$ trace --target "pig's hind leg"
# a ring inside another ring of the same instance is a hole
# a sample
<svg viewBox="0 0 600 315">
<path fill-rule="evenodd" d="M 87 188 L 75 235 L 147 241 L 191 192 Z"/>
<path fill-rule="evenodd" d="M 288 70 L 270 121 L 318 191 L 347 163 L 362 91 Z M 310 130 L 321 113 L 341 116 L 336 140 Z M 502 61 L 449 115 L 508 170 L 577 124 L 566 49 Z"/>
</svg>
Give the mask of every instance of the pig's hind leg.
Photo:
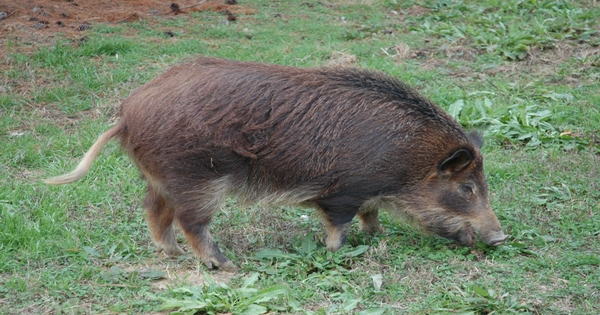
<svg viewBox="0 0 600 315">
<path fill-rule="evenodd" d="M 219 179 L 214 180 L 183 190 L 185 192 L 174 195 L 174 200 L 176 207 L 176 217 L 190 245 L 195 251 L 198 256 L 206 265 L 210 269 L 218 268 L 222 270 L 232 271 L 236 269 L 233 263 L 221 253 L 219 248 L 209 232 L 209 225 L 213 216 L 220 208 L 224 203 L 227 195 L 228 187 L 227 176 Z"/>
<path fill-rule="evenodd" d="M 372 234 L 383 233 L 384 231 L 380 223 L 379 218 L 379 209 L 374 208 L 362 207 L 357 215 L 359 220 L 360 226 L 363 231 L 368 234 Z"/>
<path fill-rule="evenodd" d="M 150 184 L 149 183 L 147 195 L 144 200 L 144 204 L 147 214 L 147 222 L 155 243 L 159 249 L 169 256 L 178 256 L 185 253 L 177 243 L 176 236 L 173 226 L 173 223 L 175 211 L 173 206 L 169 200 L 163 195 L 159 189 Z"/>
</svg>

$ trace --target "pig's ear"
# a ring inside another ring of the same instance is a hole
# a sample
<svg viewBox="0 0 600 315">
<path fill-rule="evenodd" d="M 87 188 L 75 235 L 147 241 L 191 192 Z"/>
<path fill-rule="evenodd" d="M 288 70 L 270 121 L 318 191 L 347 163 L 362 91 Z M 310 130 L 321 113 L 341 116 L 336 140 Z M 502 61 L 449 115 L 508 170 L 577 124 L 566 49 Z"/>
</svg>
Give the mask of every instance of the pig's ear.
<svg viewBox="0 0 600 315">
<path fill-rule="evenodd" d="M 452 173 L 459 172 L 470 164 L 472 160 L 472 156 L 470 152 L 464 149 L 459 149 L 452 154 L 449 158 L 440 163 L 439 167 L 439 171 L 441 175 L 451 175 Z"/>
</svg>

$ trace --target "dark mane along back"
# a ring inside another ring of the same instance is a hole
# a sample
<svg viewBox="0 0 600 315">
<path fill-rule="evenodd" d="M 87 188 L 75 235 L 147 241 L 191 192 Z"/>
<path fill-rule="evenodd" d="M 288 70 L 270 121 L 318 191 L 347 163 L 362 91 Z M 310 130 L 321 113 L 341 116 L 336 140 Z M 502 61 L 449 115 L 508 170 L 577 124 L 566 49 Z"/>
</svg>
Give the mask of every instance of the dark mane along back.
<svg viewBox="0 0 600 315">
<path fill-rule="evenodd" d="M 361 90 L 377 98 L 381 98 L 402 104 L 402 107 L 420 114 L 427 118 L 434 119 L 438 119 L 443 110 L 426 99 L 413 89 L 396 78 L 379 71 L 350 68 L 343 68 L 341 69 L 327 69 L 323 70 L 330 79 L 335 81 L 341 87 L 346 87 L 352 89 Z"/>
</svg>

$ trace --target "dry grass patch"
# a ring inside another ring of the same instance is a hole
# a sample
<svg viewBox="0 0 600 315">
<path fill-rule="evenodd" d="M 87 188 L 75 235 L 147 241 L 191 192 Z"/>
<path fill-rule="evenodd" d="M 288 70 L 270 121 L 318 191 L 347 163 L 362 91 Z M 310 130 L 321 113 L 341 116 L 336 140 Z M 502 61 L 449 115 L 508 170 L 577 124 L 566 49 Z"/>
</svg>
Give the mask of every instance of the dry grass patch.
<svg viewBox="0 0 600 315">
<path fill-rule="evenodd" d="M 142 262 L 134 264 L 118 264 L 117 266 L 129 273 L 137 273 L 143 275 L 152 272 L 158 272 L 156 279 L 151 284 L 152 288 L 156 290 L 163 291 L 171 288 L 183 286 L 200 286 L 208 284 L 206 277 L 207 273 L 203 265 L 192 253 L 188 252 L 185 257 L 181 257 L 178 259 L 158 257 L 153 259 L 147 259 Z M 208 274 L 212 280 L 221 283 L 228 283 L 232 278 L 241 276 L 238 272 L 212 271 Z M 186 246 L 181 246 L 187 249 Z"/>
<path fill-rule="evenodd" d="M 330 54 L 329 60 L 325 63 L 326 66 L 335 67 L 349 67 L 356 66 L 358 59 L 355 55 L 349 54 L 345 52 L 341 51 L 332 51 Z"/>
</svg>

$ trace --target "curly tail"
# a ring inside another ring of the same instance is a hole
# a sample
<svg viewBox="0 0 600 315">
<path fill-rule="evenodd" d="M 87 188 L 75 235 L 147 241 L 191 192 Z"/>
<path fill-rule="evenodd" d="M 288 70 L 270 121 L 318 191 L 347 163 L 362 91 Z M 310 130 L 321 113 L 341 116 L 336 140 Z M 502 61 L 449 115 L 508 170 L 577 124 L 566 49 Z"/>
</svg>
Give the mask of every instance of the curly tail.
<svg viewBox="0 0 600 315">
<path fill-rule="evenodd" d="M 121 124 L 117 124 L 101 135 L 98 139 L 86 153 L 83 158 L 77 166 L 72 172 L 59 176 L 43 180 L 45 183 L 53 185 L 60 185 L 73 182 L 83 177 L 89 170 L 95 158 L 101 151 L 104 146 L 121 132 Z"/>
</svg>

